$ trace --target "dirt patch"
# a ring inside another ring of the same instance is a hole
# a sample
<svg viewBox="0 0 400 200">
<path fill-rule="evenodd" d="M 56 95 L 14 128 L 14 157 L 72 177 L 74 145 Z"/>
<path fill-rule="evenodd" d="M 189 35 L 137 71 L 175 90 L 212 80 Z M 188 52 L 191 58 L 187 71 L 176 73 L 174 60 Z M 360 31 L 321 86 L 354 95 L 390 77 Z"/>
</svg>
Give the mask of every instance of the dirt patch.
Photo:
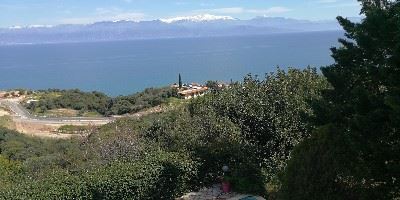
<svg viewBox="0 0 400 200">
<path fill-rule="evenodd" d="M 15 121 L 15 128 L 17 131 L 28 135 L 40 137 L 54 138 L 65 139 L 70 138 L 76 136 L 80 136 L 82 135 L 74 134 L 59 134 L 57 130 L 63 125 L 61 124 L 49 124 L 35 123 L 19 121 Z"/>
<path fill-rule="evenodd" d="M 6 111 L 0 108 L 0 117 L 5 116 L 9 116 L 10 115 L 9 112 Z"/>
</svg>

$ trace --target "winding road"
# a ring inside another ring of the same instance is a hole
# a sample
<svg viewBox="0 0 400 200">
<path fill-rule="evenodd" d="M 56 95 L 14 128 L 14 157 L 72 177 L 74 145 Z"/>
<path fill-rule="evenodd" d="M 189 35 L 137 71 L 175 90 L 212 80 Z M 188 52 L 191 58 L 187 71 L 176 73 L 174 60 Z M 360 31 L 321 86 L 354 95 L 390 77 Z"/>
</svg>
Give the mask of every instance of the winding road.
<svg viewBox="0 0 400 200">
<path fill-rule="evenodd" d="M 12 98 L 14 99 L 0 99 L 0 105 L 9 108 L 14 115 L 14 120 L 26 122 L 37 123 L 48 124 L 52 124 L 56 125 L 63 124 L 78 125 L 87 124 L 100 125 L 109 123 L 115 120 L 117 118 L 109 117 L 61 117 L 57 118 L 43 117 L 34 116 L 27 111 L 20 103 L 20 99 Z"/>
</svg>

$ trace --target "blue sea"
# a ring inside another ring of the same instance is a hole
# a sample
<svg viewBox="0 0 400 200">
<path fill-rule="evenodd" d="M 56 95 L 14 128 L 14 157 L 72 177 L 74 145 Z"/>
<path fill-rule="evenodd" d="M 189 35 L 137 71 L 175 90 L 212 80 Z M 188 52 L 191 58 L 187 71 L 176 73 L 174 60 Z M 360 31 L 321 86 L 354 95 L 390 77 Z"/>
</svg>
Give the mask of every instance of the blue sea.
<svg viewBox="0 0 400 200">
<path fill-rule="evenodd" d="M 266 73 L 276 70 L 277 66 L 284 70 L 289 67 L 304 68 L 309 65 L 317 67 L 333 64 L 330 48 L 338 45 L 337 39 L 343 36 L 343 32 L 312 32 L 310 33 L 296 33 L 256 36 L 201 38 L 169 39 L 127 41 L 85 43 L 51 44 L 0 46 L 0 89 L 25 88 L 36 89 L 59 88 L 63 89 L 78 88 L 85 91 L 101 91 L 112 96 L 125 95 L 140 91 L 148 87 L 157 87 L 169 85 L 177 82 L 179 72 L 184 82 L 197 82 L 202 83 L 208 80 L 234 81 L 240 80 L 248 73 L 256 74 L 262 76 Z"/>
</svg>

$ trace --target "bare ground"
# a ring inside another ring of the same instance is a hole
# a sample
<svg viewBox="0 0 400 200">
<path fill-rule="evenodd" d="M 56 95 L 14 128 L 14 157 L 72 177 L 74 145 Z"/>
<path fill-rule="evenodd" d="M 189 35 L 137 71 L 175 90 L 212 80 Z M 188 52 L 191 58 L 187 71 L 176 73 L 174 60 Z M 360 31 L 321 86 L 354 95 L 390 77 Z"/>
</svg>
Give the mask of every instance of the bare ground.
<svg viewBox="0 0 400 200">
<path fill-rule="evenodd" d="M 24 134 L 32 136 L 48 138 L 61 139 L 67 139 L 75 136 L 79 136 L 81 137 L 83 135 L 75 134 L 61 134 L 56 130 L 62 126 L 66 124 L 47 124 L 39 123 L 27 122 L 16 120 L 14 121 L 15 125 L 15 130 Z"/>
<path fill-rule="evenodd" d="M 0 108 L 0 117 L 3 116 L 9 116 L 10 115 L 7 111 L 3 110 Z"/>
</svg>

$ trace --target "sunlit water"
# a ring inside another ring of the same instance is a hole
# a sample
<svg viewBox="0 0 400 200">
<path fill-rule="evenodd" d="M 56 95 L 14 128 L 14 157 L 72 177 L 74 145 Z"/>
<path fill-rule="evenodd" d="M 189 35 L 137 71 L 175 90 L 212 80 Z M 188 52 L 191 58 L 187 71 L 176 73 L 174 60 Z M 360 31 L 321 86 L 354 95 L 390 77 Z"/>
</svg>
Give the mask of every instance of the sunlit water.
<svg viewBox="0 0 400 200">
<path fill-rule="evenodd" d="M 136 92 L 148 87 L 155 87 L 167 85 L 177 82 L 178 73 L 181 73 L 184 82 L 203 82 L 207 80 L 241 80 L 243 76 L 249 73 L 261 75 L 275 70 L 277 65 L 284 69 L 288 67 L 304 68 L 308 65 L 317 67 L 333 63 L 329 48 L 337 45 L 337 39 L 342 36 L 343 32 L 314 32 L 312 33 L 297 33 L 274 35 L 237 37 L 147 40 L 87 43 L 0 46 L 0 89 L 21 88 L 41 89 L 52 88 L 77 88 L 87 91 L 98 90 L 114 96 Z"/>
</svg>

